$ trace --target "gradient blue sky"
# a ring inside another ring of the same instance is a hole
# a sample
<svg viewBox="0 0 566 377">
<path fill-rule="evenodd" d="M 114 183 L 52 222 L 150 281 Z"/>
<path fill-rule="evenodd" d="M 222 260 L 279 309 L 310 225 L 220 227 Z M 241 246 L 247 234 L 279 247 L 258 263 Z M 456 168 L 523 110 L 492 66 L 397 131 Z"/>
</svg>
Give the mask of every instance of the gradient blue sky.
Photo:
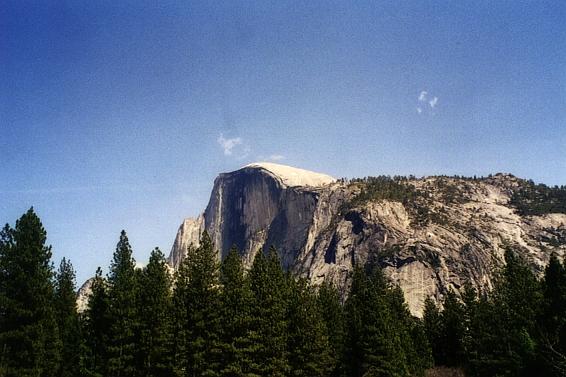
<svg viewBox="0 0 566 377">
<path fill-rule="evenodd" d="M 20 1 L 3 1 L 0 11 L 0 221 L 13 223 L 32 204 L 44 222 L 57 264 L 64 255 L 74 262 L 80 284 L 100 266 L 107 268 L 121 229 L 127 229 L 137 260 L 145 261 L 154 245 L 168 253 L 181 220 L 205 208 L 215 175 L 257 160 L 273 160 L 342 177 L 388 174 L 445 174 L 482 175 L 502 171 L 549 184 L 566 184 L 566 3 L 562 1 L 464 1 L 304 2 L 210 2 Z"/>
</svg>

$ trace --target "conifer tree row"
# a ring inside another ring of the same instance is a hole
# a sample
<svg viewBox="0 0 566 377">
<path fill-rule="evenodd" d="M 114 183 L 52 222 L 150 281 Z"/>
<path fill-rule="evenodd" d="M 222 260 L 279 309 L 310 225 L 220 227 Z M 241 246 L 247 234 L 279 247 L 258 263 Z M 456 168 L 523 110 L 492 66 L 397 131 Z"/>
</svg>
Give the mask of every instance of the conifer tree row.
<svg viewBox="0 0 566 377">
<path fill-rule="evenodd" d="M 453 292 L 449 292 L 444 299 L 442 311 L 431 299 L 426 300 L 423 321 L 427 336 L 432 348 L 435 364 L 459 367 L 465 369 L 468 376 L 566 376 L 566 333 L 564 329 L 566 314 L 566 271 L 563 263 L 553 254 L 541 280 L 537 280 L 534 274 L 513 248 L 509 246 L 505 252 L 505 266 L 495 274 L 495 287 L 489 291 L 478 292 L 469 286 L 465 287 L 461 297 L 457 297 Z"/>
<path fill-rule="evenodd" d="M 176 351 L 176 374 L 187 376 L 213 376 L 218 374 L 221 368 L 220 323 L 220 269 L 216 254 L 209 236 L 205 231 L 200 240 L 200 246 L 196 248 L 190 247 L 177 275 L 174 297 L 175 309 L 176 314 L 174 318 L 177 332 L 174 336 L 179 339 Z"/>
<path fill-rule="evenodd" d="M 283 271 L 276 248 L 258 252 L 249 270 L 245 270 L 238 250 L 234 246 L 221 263 L 209 234 L 203 233 L 198 247 L 190 246 L 178 271 L 172 275 L 162 252 L 155 248 L 145 268 L 137 268 L 126 233 L 122 231 L 106 277 L 98 267 L 92 282 L 88 306 L 82 314 L 77 313 L 74 270 L 69 260 L 63 259 L 55 273 L 51 260 L 51 248 L 45 244 L 47 235 L 37 216 L 31 208 L 11 227 L 7 224 L 0 233 L 0 376 L 87 376 L 92 377 L 151 376 L 339 376 L 343 377 L 400 376 L 421 376 L 433 365 L 460 368 L 469 376 L 564 376 L 566 372 L 566 269 L 563 261 L 553 254 L 542 278 L 538 279 L 511 246 L 506 249 L 504 267 L 495 274 L 493 290 L 477 291 L 467 284 L 459 295 L 448 289 L 440 303 L 426 299 L 423 319 L 411 316 L 400 288 L 388 281 L 378 264 L 355 267 L 349 279 L 349 293 L 343 296 L 328 280 L 318 288 Z"/>
<path fill-rule="evenodd" d="M 370 265 L 365 269 L 359 265 L 354 268 L 350 292 L 345 304 L 345 324 L 347 331 L 345 346 L 345 361 L 346 375 L 355 377 L 368 376 L 401 376 L 422 375 L 424 371 L 430 364 L 430 352 L 426 343 L 418 330 L 418 321 L 411 317 L 404 301 L 402 293 L 399 289 L 390 285 L 379 266 Z"/>
</svg>

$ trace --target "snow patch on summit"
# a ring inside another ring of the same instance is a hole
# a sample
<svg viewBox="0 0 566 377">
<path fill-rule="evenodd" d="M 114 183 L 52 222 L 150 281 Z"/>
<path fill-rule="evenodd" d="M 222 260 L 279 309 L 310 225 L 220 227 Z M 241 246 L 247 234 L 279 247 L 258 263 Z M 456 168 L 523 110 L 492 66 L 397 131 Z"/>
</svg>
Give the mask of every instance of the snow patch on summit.
<svg viewBox="0 0 566 377">
<path fill-rule="evenodd" d="M 245 166 L 242 168 L 258 168 L 263 169 L 282 182 L 286 186 L 303 186 L 320 187 L 335 182 L 336 179 L 328 175 L 274 163 L 266 162 L 258 162 L 256 163 L 252 163 Z"/>
</svg>

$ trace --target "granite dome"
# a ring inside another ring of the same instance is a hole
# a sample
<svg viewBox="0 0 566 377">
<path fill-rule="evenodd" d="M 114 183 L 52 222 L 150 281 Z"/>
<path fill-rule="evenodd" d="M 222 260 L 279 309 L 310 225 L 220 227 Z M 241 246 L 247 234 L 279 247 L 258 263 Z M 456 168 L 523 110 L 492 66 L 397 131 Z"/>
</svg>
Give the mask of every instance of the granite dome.
<svg viewBox="0 0 566 377">
<path fill-rule="evenodd" d="M 326 185 L 335 182 L 336 179 L 328 175 L 294 167 L 268 162 L 257 162 L 246 165 L 241 169 L 254 168 L 263 169 L 279 180 L 283 184 L 290 187 L 299 186 L 304 186 L 317 187 Z"/>
</svg>

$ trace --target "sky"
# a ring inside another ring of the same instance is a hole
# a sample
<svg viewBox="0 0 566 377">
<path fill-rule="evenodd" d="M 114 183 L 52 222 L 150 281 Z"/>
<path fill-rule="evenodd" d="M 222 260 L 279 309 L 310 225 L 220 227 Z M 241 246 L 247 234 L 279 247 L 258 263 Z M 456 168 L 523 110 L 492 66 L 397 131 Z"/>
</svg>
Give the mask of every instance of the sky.
<svg viewBox="0 0 566 377">
<path fill-rule="evenodd" d="M 182 218 L 197 215 L 206 207 L 215 176 L 255 161 L 273 161 L 345 178 L 384 174 L 421 175 L 443 174 L 476 175 L 505 172 L 551 185 L 566 185 L 566 3 L 562 1 L 441 1 L 321 2 L 257 1 L 242 2 L 130 1 L 5 1 L 0 9 L 0 222 L 13 224 L 32 205 L 44 223 L 56 266 L 64 256 L 74 264 L 79 285 L 100 266 L 107 270 L 122 228 L 127 231 L 137 261 L 143 264 L 155 245 L 168 255 Z"/>
</svg>

